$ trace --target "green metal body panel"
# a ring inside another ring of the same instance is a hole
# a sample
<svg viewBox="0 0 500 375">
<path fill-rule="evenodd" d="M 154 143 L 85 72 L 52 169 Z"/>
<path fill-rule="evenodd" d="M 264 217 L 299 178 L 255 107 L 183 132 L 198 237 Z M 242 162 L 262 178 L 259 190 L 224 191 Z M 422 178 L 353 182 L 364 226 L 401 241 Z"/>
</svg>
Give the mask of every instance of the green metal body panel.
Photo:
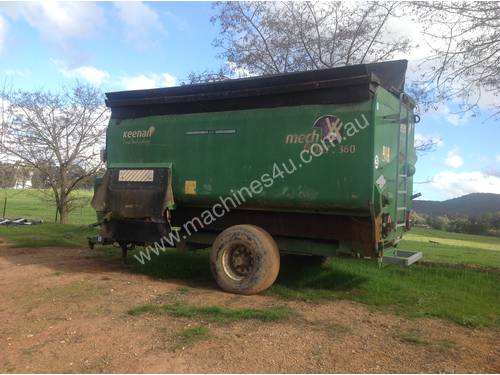
<svg viewBox="0 0 500 375">
<path fill-rule="evenodd" d="M 309 105 L 203 113 L 175 114 L 127 119 L 112 119 L 107 130 L 107 168 L 170 168 L 172 172 L 172 190 L 175 207 L 209 207 L 218 202 L 221 197 L 226 197 L 258 180 L 264 186 L 259 193 L 247 198 L 241 208 L 265 211 L 312 213 L 370 218 L 376 230 L 380 230 L 382 214 L 390 214 L 394 221 L 404 221 L 406 212 L 411 208 L 412 178 L 408 177 L 405 194 L 399 196 L 399 206 L 404 202 L 408 209 L 397 211 L 396 198 L 402 185 L 396 187 L 397 175 L 413 171 L 416 158 L 413 146 L 414 128 L 412 106 L 380 86 L 373 93 L 371 100 L 349 104 Z M 321 129 L 313 127 L 317 119 L 326 115 L 336 116 L 343 124 L 343 140 L 321 156 L 313 157 L 303 151 L 321 138 Z M 404 230 L 403 226 L 394 226 L 379 243 L 394 244 Z M 400 124 L 400 118 L 407 119 L 407 127 Z M 398 131 L 401 126 L 401 134 L 398 154 Z M 305 163 L 301 156 L 308 156 L 309 163 Z M 187 189 L 187 184 L 194 184 L 195 188 Z M 277 167 L 284 174 L 279 178 Z M 325 255 L 323 247 L 317 254 Z M 404 154 L 408 142 L 408 156 Z"/>
<path fill-rule="evenodd" d="M 376 180 L 382 175 L 387 182 L 382 191 L 388 198 L 389 204 L 383 208 L 383 212 L 391 215 L 395 221 L 405 221 L 404 214 L 412 209 L 413 182 L 413 175 L 417 158 L 414 146 L 414 134 L 415 128 L 413 108 L 404 105 L 400 106 L 400 100 L 386 90 L 379 88 L 374 98 L 374 132 L 373 136 L 374 148 L 374 153 L 379 159 L 379 168 L 373 169 L 374 194 L 377 188 Z M 403 201 L 407 209 L 398 211 L 396 205 L 396 194 L 404 188 L 400 178 L 399 186 L 396 186 L 396 174 L 405 175 L 408 171 L 408 181 L 405 188 L 406 192 L 404 195 L 400 194 L 398 206 L 402 206 Z M 397 121 L 388 121 L 395 113 L 398 114 L 401 109 L 400 117 L 408 120 L 408 125 L 402 125 Z M 401 235 L 403 228 L 390 232 L 386 240 L 392 240 Z M 400 126 L 401 133 L 400 140 L 400 155 L 397 155 L 398 144 L 398 126 Z M 388 155 L 384 156 L 384 149 L 390 150 Z M 408 154 L 404 155 L 407 147 Z M 399 156 L 400 162 L 396 161 Z M 408 167 L 404 168 L 406 162 Z"/>
<path fill-rule="evenodd" d="M 343 105 L 316 105 L 208 113 L 159 116 L 127 120 L 112 120 L 107 132 L 108 168 L 148 168 L 172 165 L 174 198 L 177 205 L 195 205 L 206 206 L 217 202 L 220 196 L 225 196 L 268 173 L 272 176 L 274 163 L 287 166 L 285 173 L 283 179 L 277 178 L 272 185 L 248 200 L 245 207 L 269 210 L 303 210 L 315 212 L 342 212 L 348 210 L 361 215 L 369 215 L 374 192 L 375 180 L 382 174 L 386 175 L 387 184 L 394 182 L 397 130 L 395 122 L 387 122 L 384 118 L 398 112 L 399 100 L 380 87 L 373 101 Z M 314 159 L 308 164 L 301 162 L 300 155 L 306 142 L 299 138 L 320 132 L 312 127 L 318 117 L 329 114 L 339 117 L 345 126 L 349 123 L 365 127 L 350 135 L 344 134 L 345 139 L 327 153 Z M 146 130 L 154 126 L 154 134 L 145 140 L 138 137 L 129 141 L 123 133 Z M 196 195 L 185 194 L 185 180 L 196 181 Z M 384 146 L 391 148 L 391 161 L 386 162 L 382 155 Z M 381 169 L 374 170 L 374 155 L 379 157 Z M 215 134 L 218 130 L 230 130 L 235 132 Z M 295 142 L 289 136 L 298 136 Z M 210 134 L 197 134 L 206 130 Z"/>
</svg>

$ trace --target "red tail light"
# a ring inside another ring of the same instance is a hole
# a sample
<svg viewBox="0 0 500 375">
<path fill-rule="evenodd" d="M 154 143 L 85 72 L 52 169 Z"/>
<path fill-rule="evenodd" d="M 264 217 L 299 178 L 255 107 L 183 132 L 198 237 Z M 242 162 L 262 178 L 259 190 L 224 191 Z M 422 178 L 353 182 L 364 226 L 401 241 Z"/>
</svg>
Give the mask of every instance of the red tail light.
<svg viewBox="0 0 500 375">
<path fill-rule="evenodd" d="M 387 237 L 387 236 L 392 229 L 393 227 L 393 223 L 392 218 L 389 214 L 385 213 L 387 214 L 383 214 L 382 223 L 382 235 L 383 237 Z"/>
<path fill-rule="evenodd" d="M 405 228 L 406 230 L 410 230 L 411 226 L 412 219 L 412 215 L 411 211 L 409 211 L 406 213 L 405 224 Z"/>
</svg>

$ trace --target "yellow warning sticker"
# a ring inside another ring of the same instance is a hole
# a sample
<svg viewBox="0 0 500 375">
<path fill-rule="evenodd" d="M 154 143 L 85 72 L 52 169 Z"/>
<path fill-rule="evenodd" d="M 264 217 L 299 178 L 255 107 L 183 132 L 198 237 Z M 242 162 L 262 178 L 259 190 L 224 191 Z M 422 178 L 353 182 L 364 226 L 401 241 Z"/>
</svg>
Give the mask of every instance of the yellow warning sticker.
<svg viewBox="0 0 500 375">
<path fill-rule="evenodd" d="M 185 189 L 184 187 L 185 194 L 196 195 L 196 180 L 185 180 Z"/>
<path fill-rule="evenodd" d="M 384 144 L 383 149 L 382 156 L 382 160 L 385 162 L 390 162 L 390 158 L 391 150 L 389 146 L 385 146 Z"/>
</svg>

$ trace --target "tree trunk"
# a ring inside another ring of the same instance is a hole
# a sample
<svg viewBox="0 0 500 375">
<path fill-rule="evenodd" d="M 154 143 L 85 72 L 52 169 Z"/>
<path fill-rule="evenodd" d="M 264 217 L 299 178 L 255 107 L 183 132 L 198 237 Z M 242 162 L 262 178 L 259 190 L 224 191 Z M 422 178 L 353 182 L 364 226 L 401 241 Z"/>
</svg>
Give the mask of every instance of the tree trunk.
<svg viewBox="0 0 500 375">
<path fill-rule="evenodd" d="M 65 208 L 61 208 L 63 209 L 59 210 L 59 223 L 62 224 L 67 224 L 68 222 L 68 213 L 66 209 Z"/>
<path fill-rule="evenodd" d="M 62 224 L 67 224 L 68 222 L 68 217 L 69 211 L 67 205 L 68 205 L 67 198 L 64 194 L 65 193 L 61 193 L 60 196 L 58 208 L 59 216 L 59 223 Z"/>
</svg>

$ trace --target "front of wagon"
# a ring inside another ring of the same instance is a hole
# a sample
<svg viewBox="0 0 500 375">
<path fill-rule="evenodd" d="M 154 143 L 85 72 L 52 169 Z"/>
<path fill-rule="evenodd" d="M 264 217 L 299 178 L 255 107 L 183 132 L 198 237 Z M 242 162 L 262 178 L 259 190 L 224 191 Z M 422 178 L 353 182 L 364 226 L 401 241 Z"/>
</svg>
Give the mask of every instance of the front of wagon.
<svg viewBox="0 0 500 375">
<path fill-rule="evenodd" d="M 103 153 L 103 158 L 106 164 L 106 174 L 96 182 L 92 204 L 96 211 L 101 228 L 99 236 L 93 242 L 103 244 L 118 243 L 124 251 L 134 245 L 143 245 L 157 241 L 169 232 L 169 210 L 173 207 L 172 180 L 172 164 L 159 157 L 155 158 L 154 154 L 159 152 L 158 148 L 160 133 L 154 119 L 149 117 L 135 118 L 120 118 L 112 106 L 112 115 L 106 133 L 106 147 Z"/>
</svg>

